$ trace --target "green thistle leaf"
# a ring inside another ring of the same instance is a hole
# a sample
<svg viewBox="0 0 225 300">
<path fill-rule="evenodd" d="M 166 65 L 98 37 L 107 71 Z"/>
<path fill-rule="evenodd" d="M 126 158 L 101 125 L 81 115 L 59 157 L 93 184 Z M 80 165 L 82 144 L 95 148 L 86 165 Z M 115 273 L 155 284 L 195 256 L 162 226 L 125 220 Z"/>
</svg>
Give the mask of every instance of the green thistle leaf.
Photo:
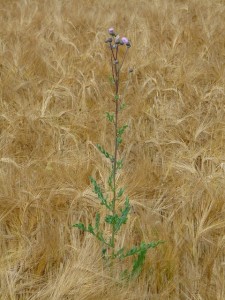
<svg viewBox="0 0 225 300">
<path fill-rule="evenodd" d="M 94 178 L 90 176 L 91 177 L 89 177 L 92 184 L 94 188 L 94 192 L 97 196 L 100 201 L 101 205 L 103 205 L 107 207 L 107 208 L 111 210 L 111 205 L 108 204 L 107 199 L 108 198 L 105 198 L 103 194 L 100 186 L 99 186 Z"/>
<path fill-rule="evenodd" d="M 106 112 L 106 117 L 109 121 L 109 122 L 113 123 L 115 118 L 115 114 L 113 113 Z"/>
<path fill-rule="evenodd" d="M 117 142 L 118 145 L 122 143 L 122 138 L 119 136 L 116 138 Z"/>
<path fill-rule="evenodd" d="M 117 135 L 120 136 L 124 133 L 125 129 L 129 126 L 128 125 L 124 125 L 117 130 Z"/>
<path fill-rule="evenodd" d="M 118 160 L 116 165 L 118 166 L 116 166 L 118 170 L 121 169 L 122 169 L 123 165 L 123 159 L 119 160 Z"/>
<path fill-rule="evenodd" d="M 83 231 L 86 231 L 86 228 L 84 224 L 83 223 L 80 223 L 72 225 L 72 227 L 75 227 Z"/>
<path fill-rule="evenodd" d="M 112 162 L 114 161 L 114 157 L 105 150 L 101 145 L 98 144 L 96 145 L 99 151 L 108 159 Z"/>
<path fill-rule="evenodd" d="M 120 189 L 117 194 L 117 198 L 120 198 L 123 194 L 124 192 L 124 188 L 120 188 Z"/>
<path fill-rule="evenodd" d="M 100 221 L 100 215 L 101 214 L 97 213 L 95 219 L 95 228 L 98 232 L 99 231 Z"/>
<path fill-rule="evenodd" d="M 119 108 L 119 111 L 121 111 L 125 109 L 127 105 L 126 104 L 124 101 L 123 104 L 122 102 Z"/>
<path fill-rule="evenodd" d="M 114 97 L 115 101 L 118 101 L 119 99 L 119 95 L 115 95 Z"/>
</svg>

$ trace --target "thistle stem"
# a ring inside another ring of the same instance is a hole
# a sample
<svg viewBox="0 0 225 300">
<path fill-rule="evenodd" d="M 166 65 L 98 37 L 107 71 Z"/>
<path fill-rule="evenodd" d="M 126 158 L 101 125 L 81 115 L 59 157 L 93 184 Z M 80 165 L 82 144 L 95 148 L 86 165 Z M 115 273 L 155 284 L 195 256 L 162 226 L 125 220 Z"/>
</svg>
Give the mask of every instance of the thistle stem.
<svg viewBox="0 0 225 300">
<path fill-rule="evenodd" d="M 114 65 L 116 77 L 115 75 L 115 119 L 114 126 L 115 130 L 114 143 L 114 154 L 113 173 L 113 199 L 112 203 L 113 203 L 112 211 L 112 215 L 115 215 L 116 213 L 116 182 L 117 166 L 118 146 L 117 136 L 118 132 L 118 123 L 119 103 L 119 68 L 117 68 L 117 65 Z M 115 244 L 115 224 L 113 224 L 111 241 L 112 243 L 113 253 L 112 253 L 114 256 Z M 117 47 L 116 58 L 118 53 L 118 48 Z"/>
</svg>

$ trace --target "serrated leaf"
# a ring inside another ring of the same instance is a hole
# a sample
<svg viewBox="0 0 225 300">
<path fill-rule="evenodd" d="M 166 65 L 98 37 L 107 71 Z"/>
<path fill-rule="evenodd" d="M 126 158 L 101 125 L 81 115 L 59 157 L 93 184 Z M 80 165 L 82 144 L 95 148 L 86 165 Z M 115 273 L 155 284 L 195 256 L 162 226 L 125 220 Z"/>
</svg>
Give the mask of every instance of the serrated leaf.
<svg viewBox="0 0 225 300">
<path fill-rule="evenodd" d="M 114 229 L 116 234 L 124 223 L 125 225 L 128 218 L 127 216 L 128 216 L 130 209 L 129 198 L 127 197 L 125 202 L 125 206 L 124 209 L 121 210 L 121 214 L 119 217 L 116 213 L 113 217 L 114 217 L 113 221 L 115 225 Z"/>
<path fill-rule="evenodd" d="M 113 113 L 106 112 L 106 116 L 110 123 L 111 121 L 113 123 L 114 122 L 115 114 Z"/>
<path fill-rule="evenodd" d="M 112 191 L 114 190 L 113 183 L 113 171 L 112 171 L 108 178 L 108 184 Z"/>
<path fill-rule="evenodd" d="M 123 159 L 117 161 L 117 167 L 116 165 L 117 169 L 122 169 L 123 165 Z"/>
<path fill-rule="evenodd" d="M 106 223 L 111 224 L 115 224 L 115 215 L 106 215 L 105 220 Z"/>
<path fill-rule="evenodd" d="M 118 145 L 122 143 L 122 138 L 119 136 L 116 138 L 117 142 Z"/>
<path fill-rule="evenodd" d="M 120 106 L 119 109 L 121 112 L 124 108 L 125 110 L 126 105 L 127 104 L 123 102 Z"/>
<path fill-rule="evenodd" d="M 119 95 L 115 95 L 114 97 L 115 101 L 118 101 L 119 99 Z"/>
<path fill-rule="evenodd" d="M 120 249 L 115 253 L 115 257 L 116 257 L 120 258 L 123 257 L 124 249 L 124 247 Z"/>
<path fill-rule="evenodd" d="M 94 235 L 95 235 L 93 226 L 90 224 L 88 226 L 88 232 Z"/>
<path fill-rule="evenodd" d="M 77 223 L 79 224 L 74 224 L 73 227 L 75 227 L 83 231 L 86 231 L 86 228 L 84 224 L 82 223 Z"/>
<path fill-rule="evenodd" d="M 134 260 L 132 270 L 131 272 L 131 276 L 137 275 L 135 276 L 139 275 L 143 267 L 145 261 L 146 255 L 147 250 L 142 250 L 138 255 L 137 259 Z"/>
<path fill-rule="evenodd" d="M 117 135 L 120 136 L 124 133 L 125 129 L 129 126 L 128 125 L 124 125 L 117 130 Z"/>
<path fill-rule="evenodd" d="M 125 255 L 125 257 L 131 256 L 137 253 L 138 252 L 138 248 L 136 247 L 131 248 L 128 252 L 127 250 L 127 253 Z"/>
<path fill-rule="evenodd" d="M 116 139 L 117 143 L 117 145 L 120 145 L 122 142 L 123 141 L 121 137 L 119 135 Z"/>
<path fill-rule="evenodd" d="M 120 198 L 123 194 L 124 192 L 124 188 L 120 188 L 120 189 L 117 194 L 117 198 Z"/>
<path fill-rule="evenodd" d="M 98 213 L 96 213 L 95 222 L 95 227 L 97 231 L 99 230 L 100 220 L 100 214 Z"/>
<path fill-rule="evenodd" d="M 96 145 L 99 151 L 100 151 L 108 160 L 109 158 L 112 163 L 114 161 L 114 157 L 105 150 L 101 145 L 98 144 Z"/>
<path fill-rule="evenodd" d="M 100 186 L 99 186 L 94 178 L 90 176 L 90 180 L 94 188 L 94 191 L 100 201 L 101 205 L 103 205 L 107 207 L 109 209 L 111 209 L 109 205 L 108 206 L 107 198 L 104 197 Z"/>
</svg>

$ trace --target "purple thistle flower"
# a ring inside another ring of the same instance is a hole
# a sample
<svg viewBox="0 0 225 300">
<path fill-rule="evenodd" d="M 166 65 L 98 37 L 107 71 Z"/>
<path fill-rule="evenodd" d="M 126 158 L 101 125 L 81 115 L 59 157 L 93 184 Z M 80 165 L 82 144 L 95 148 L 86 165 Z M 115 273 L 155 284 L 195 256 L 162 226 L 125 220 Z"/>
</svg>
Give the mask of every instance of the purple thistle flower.
<svg viewBox="0 0 225 300">
<path fill-rule="evenodd" d="M 114 28 L 112 27 L 108 29 L 109 34 L 111 35 L 115 35 Z"/>
<path fill-rule="evenodd" d="M 128 44 L 129 42 L 129 41 L 126 37 L 122 37 L 121 42 L 122 40 L 123 44 Z"/>
</svg>

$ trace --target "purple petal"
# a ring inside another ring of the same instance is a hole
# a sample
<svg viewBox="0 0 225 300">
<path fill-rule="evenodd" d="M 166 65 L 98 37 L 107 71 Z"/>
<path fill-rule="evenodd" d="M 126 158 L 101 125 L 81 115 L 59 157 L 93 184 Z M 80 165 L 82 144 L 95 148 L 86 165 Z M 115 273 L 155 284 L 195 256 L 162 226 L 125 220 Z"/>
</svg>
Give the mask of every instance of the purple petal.
<svg viewBox="0 0 225 300">
<path fill-rule="evenodd" d="M 121 39 L 124 44 L 130 43 L 129 42 L 129 41 L 126 37 L 122 37 L 122 39 Z"/>
<path fill-rule="evenodd" d="M 109 34 L 114 34 L 114 28 L 112 27 L 108 29 Z"/>
</svg>

